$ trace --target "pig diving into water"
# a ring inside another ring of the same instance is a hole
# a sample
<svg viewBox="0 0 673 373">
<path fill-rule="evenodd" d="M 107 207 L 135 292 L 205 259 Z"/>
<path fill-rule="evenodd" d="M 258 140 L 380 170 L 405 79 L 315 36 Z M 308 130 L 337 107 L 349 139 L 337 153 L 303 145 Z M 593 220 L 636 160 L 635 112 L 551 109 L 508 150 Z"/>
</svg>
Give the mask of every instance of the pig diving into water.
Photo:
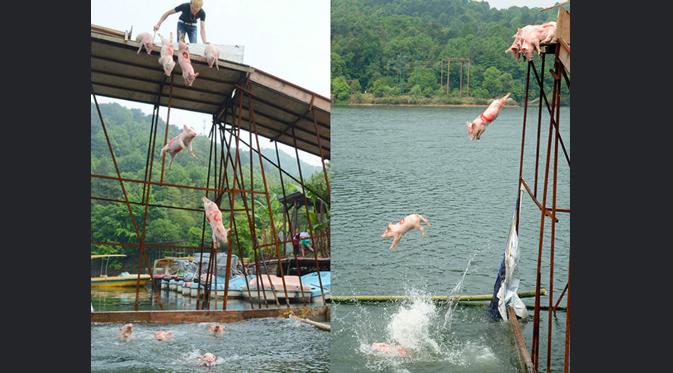
<svg viewBox="0 0 673 373">
<path fill-rule="evenodd" d="M 466 123 L 468 138 L 471 140 L 479 140 L 486 128 L 488 124 L 494 121 L 503 107 L 510 94 L 510 92 L 501 98 L 493 100 L 486 110 L 471 122 Z"/>
<path fill-rule="evenodd" d="M 400 240 L 404 234 L 413 229 L 419 230 L 424 237 L 425 231 L 421 224 L 423 221 L 428 227 L 432 226 L 426 218 L 418 214 L 412 214 L 402 218 L 397 224 L 388 224 L 381 238 L 393 237 L 392 243 L 389 249 L 393 252 L 398 245 Z"/>
<path fill-rule="evenodd" d="M 219 242 L 227 243 L 228 231 L 223 225 L 222 220 L 222 214 L 217 205 L 217 204 L 210 200 L 206 197 L 201 197 L 204 204 L 204 209 L 207 221 L 210 225 L 212 230 L 212 235 L 213 243 L 216 249 L 219 247 Z"/>
<path fill-rule="evenodd" d="M 171 139 L 161 150 L 161 156 L 163 157 L 165 153 L 169 154 L 171 158 L 169 164 L 169 169 L 170 169 L 176 155 L 181 151 L 187 147 L 189 152 L 192 157 L 197 158 L 192 149 L 192 143 L 193 139 L 197 136 L 197 133 L 187 125 L 183 125 L 183 129 L 181 133 Z"/>
<path fill-rule="evenodd" d="M 387 356 L 406 357 L 410 357 L 410 350 L 401 346 L 394 344 L 390 344 L 383 342 L 375 342 L 370 345 L 371 351 L 379 355 Z"/>
</svg>

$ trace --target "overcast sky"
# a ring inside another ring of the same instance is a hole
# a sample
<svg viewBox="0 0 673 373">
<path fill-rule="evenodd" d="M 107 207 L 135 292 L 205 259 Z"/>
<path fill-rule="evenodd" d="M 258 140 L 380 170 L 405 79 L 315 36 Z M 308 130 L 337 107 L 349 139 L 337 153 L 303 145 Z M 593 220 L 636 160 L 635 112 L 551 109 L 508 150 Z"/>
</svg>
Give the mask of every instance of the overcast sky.
<svg viewBox="0 0 673 373">
<path fill-rule="evenodd" d="M 245 46 L 243 63 L 267 72 L 329 98 L 330 95 L 330 0 L 204 0 L 203 8 L 206 13 L 206 34 L 208 41 L 217 44 Z M 152 32 L 152 28 L 165 11 L 187 1 L 173 0 L 154 0 L 150 1 L 126 0 L 91 0 L 91 23 L 123 31 L 133 27 L 133 36 L 143 31 Z M 171 109 L 171 124 L 186 123 L 202 134 L 204 120 L 208 131 L 212 116 L 181 110 Z M 139 108 L 149 115 L 153 111 L 150 105 L 110 99 L 101 97 L 98 102 L 117 102 L 126 107 Z M 179 12 L 170 16 L 163 22 L 159 31 L 166 36 L 171 31 L 175 33 Z M 310 164 L 320 165 L 320 158 L 301 152 L 300 158 Z M 279 144 L 279 148 L 294 156 L 293 148 Z M 272 148 L 273 144 L 260 138 L 261 146 Z M 160 112 L 160 117 L 165 120 L 167 111 L 164 107 Z M 202 43 L 199 30 L 198 39 Z"/>
</svg>

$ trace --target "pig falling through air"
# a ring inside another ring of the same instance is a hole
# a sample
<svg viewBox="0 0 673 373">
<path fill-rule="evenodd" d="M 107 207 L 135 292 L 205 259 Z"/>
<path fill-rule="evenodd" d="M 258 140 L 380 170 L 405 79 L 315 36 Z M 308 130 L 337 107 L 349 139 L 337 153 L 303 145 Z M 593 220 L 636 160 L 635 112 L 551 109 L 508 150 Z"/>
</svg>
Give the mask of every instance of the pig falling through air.
<svg viewBox="0 0 673 373">
<path fill-rule="evenodd" d="M 540 54 L 540 44 L 548 43 L 552 43 L 556 41 L 556 22 L 552 21 L 541 25 L 528 25 L 523 28 L 518 28 L 517 33 L 513 36 L 515 40 L 511 46 L 504 52 L 508 53 L 512 53 L 516 60 L 520 59 L 521 54 L 525 55 L 528 61 L 532 61 L 532 56 L 533 50 Z"/>
<path fill-rule="evenodd" d="M 479 140 L 481 136 L 485 130 L 487 125 L 495 120 L 505 103 L 510 94 L 509 93 L 502 98 L 493 100 L 487 109 L 481 114 L 471 122 L 467 122 L 466 124 L 468 136 L 470 140 Z"/>
<path fill-rule="evenodd" d="M 217 205 L 206 197 L 202 197 L 206 219 L 211 226 L 213 243 L 216 249 L 219 247 L 219 242 L 227 243 L 228 231 L 223 225 L 222 220 L 222 214 Z"/>
<path fill-rule="evenodd" d="M 187 45 L 184 41 L 180 41 L 179 44 L 178 62 L 182 71 L 183 78 L 186 85 L 191 87 L 194 81 L 199 74 L 194 72 L 194 69 L 191 63 L 189 50 Z"/>
<path fill-rule="evenodd" d="M 143 46 L 144 46 L 147 52 L 147 54 L 151 54 L 151 51 L 154 45 L 154 37 L 151 33 L 144 32 L 137 35 L 136 40 L 137 42 L 141 43 L 137 52 L 137 54 L 139 54 Z"/>
<path fill-rule="evenodd" d="M 181 133 L 171 139 L 161 150 L 161 156 L 163 157 L 166 152 L 170 155 L 171 159 L 169 163 L 169 169 L 170 169 L 176 155 L 178 153 L 187 147 L 189 152 L 192 157 L 197 158 L 192 149 L 192 141 L 198 135 L 195 131 L 186 125 L 183 125 L 183 129 Z"/>
<path fill-rule="evenodd" d="M 428 227 L 432 226 L 426 218 L 418 214 L 412 214 L 402 218 L 397 224 L 388 224 L 381 238 L 394 237 L 389 250 L 394 251 L 403 235 L 413 229 L 419 230 L 424 237 L 425 231 L 421 224 L 423 221 Z"/>
<path fill-rule="evenodd" d="M 207 62 L 210 68 L 212 68 L 214 64 L 215 65 L 217 69 L 218 70 L 219 70 L 219 66 L 217 62 L 219 58 L 219 52 L 218 48 L 214 47 L 212 44 L 208 43 L 205 48 L 205 56 L 207 60 Z"/>
<path fill-rule="evenodd" d="M 160 33 L 159 36 L 162 42 L 161 50 L 160 52 L 161 56 L 158 61 L 162 65 L 164 72 L 166 76 L 170 76 L 175 66 L 175 62 L 173 58 L 174 50 L 173 44 L 171 41 L 173 37 L 173 33 L 171 31 L 169 39 L 165 39 Z"/>
</svg>

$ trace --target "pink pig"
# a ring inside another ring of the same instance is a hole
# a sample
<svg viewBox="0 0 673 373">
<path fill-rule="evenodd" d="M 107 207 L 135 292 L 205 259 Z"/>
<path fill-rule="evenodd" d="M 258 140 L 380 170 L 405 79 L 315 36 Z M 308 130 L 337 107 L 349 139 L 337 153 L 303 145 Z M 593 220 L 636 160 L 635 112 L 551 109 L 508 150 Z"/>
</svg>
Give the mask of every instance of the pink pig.
<svg viewBox="0 0 673 373">
<path fill-rule="evenodd" d="M 163 341 L 168 340 L 172 338 L 172 332 L 170 331 L 158 331 L 154 333 L 154 336 L 157 341 Z"/>
<path fill-rule="evenodd" d="M 481 136 L 485 130 L 487 125 L 496 119 L 500 111 L 504 105 L 507 99 L 511 95 L 509 93 L 502 98 L 493 100 L 486 110 L 471 122 L 467 122 L 466 124 L 468 136 L 469 140 L 479 140 Z"/>
<path fill-rule="evenodd" d="M 406 357 L 410 355 L 410 351 L 407 349 L 398 345 L 390 344 L 383 342 L 376 342 L 371 345 L 371 349 L 375 352 L 381 354 L 389 356 L 393 356 Z"/>
<path fill-rule="evenodd" d="M 511 52 L 517 61 L 523 53 L 529 61 L 532 59 L 533 50 L 539 54 L 540 50 L 540 44 L 548 43 L 552 43 L 556 41 L 556 22 L 552 21 L 541 25 L 528 25 L 522 28 L 517 28 L 517 33 L 513 36 L 515 40 L 511 46 L 505 52 L 510 54 Z"/>
<path fill-rule="evenodd" d="M 131 335 L 133 331 L 133 325 L 131 322 L 120 327 L 120 338 L 123 340 L 128 340 Z"/>
<path fill-rule="evenodd" d="M 508 53 L 512 53 L 516 60 L 518 61 L 520 59 L 521 53 L 521 49 L 520 51 L 522 39 L 521 38 L 521 28 L 517 28 L 517 33 L 512 37 L 515 39 L 510 47 L 504 52 Z"/>
<path fill-rule="evenodd" d="M 550 43 L 555 41 L 556 23 L 552 21 L 541 25 L 529 25 L 521 29 L 521 43 L 520 52 L 526 56 L 527 60 L 532 60 L 532 56 L 533 50 L 539 54 L 540 50 L 540 43 Z"/>
<path fill-rule="evenodd" d="M 204 204 L 204 209 L 207 221 L 210 225 L 212 230 L 212 237 L 215 248 L 219 248 L 219 242 L 227 243 L 228 231 L 223 225 L 222 220 L 222 214 L 217 205 L 206 197 L 201 197 Z"/>
<path fill-rule="evenodd" d="M 214 324 L 216 325 L 210 325 L 208 328 L 209 331 L 215 336 L 219 336 L 223 334 L 224 332 L 224 325 L 218 324 Z"/>
<path fill-rule="evenodd" d="M 425 231 L 421 224 L 422 221 L 430 227 L 432 226 L 427 219 L 418 214 L 411 214 L 401 219 L 399 223 L 393 224 L 388 224 L 381 238 L 394 237 L 389 250 L 394 251 L 403 235 L 413 229 L 419 230 L 424 237 Z"/>
<path fill-rule="evenodd" d="M 202 363 L 202 365 L 209 367 L 210 367 L 215 364 L 216 360 L 217 362 L 217 357 L 213 354 L 208 352 L 203 355 L 198 357 L 199 361 L 200 359 Z"/>
<path fill-rule="evenodd" d="M 199 74 L 194 72 L 194 69 L 191 63 L 189 50 L 187 45 L 184 41 L 180 41 L 179 44 L 178 62 L 182 71 L 183 78 L 186 85 L 191 87 L 194 81 Z"/>
<path fill-rule="evenodd" d="M 183 129 L 181 133 L 171 139 L 161 150 L 161 156 L 163 157 L 166 152 L 172 157 L 169 164 L 169 170 L 171 167 L 173 162 L 176 155 L 181 151 L 187 147 L 189 152 L 192 157 L 197 158 L 192 149 L 192 141 L 198 135 L 195 131 L 186 125 L 183 125 Z"/>
<path fill-rule="evenodd" d="M 160 50 L 161 56 L 158 61 L 163 67 L 166 76 L 170 76 L 175 66 L 175 62 L 173 58 L 174 48 L 172 43 L 173 35 L 171 31 L 169 39 L 165 39 L 160 33 L 159 36 L 162 42 L 161 51 Z"/>
<path fill-rule="evenodd" d="M 209 67 L 212 68 L 214 63 L 215 67 L 216 65 L 217 70 L 219 70 L 219 66 L 217 62 L 219 58 L 219 52 L 218 48 L 214 47 L 212 44 L 208 43 L 205 48 L 205 56 L 207 60 Z"/>
<path fill-rule="evenodd" d="M 147 54 L 151 54 L 151 51 L 154 45 L 154 41 L 153 43 L 154 37 L 150 33 L 144 32 L 139 34 L 138 34 L 136 38 L 136 41 L 141 43 L 137 52 L 137 54 L 139 54 L 143 46 L 144 46 L 147 52 Z"/>
</svg>

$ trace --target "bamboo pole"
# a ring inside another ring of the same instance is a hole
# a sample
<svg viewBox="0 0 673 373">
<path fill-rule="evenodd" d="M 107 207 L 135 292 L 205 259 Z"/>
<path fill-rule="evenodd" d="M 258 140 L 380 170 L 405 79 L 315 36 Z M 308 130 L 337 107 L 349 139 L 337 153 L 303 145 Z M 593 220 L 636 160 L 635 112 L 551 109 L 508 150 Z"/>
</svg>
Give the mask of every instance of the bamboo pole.
<svg viewBox="0 0 673 373">
<path fill-rule="evenodd" d="M 335 303 L 368 302 L 380 302 L 403 301 L 415 299 L 414 297 L 403 295 L 361 295 L 339 296 L 333 295 L 330 300 Z M 433 302 L 447 302 L 451 301 L 464 302 L 490 301 L 494 295 L 490 294 L 482 294 L 480 295 L 453 295 L 449 296 L 443 295 L 430 297 Z M 535 297 L 535 290 L 527 291 L 518 292 L 519 298 L 530 298 Z M 539 293 L 543 296 L 547 294 L 546 289 L 542 288 Z"/>
<path fill-rule="evenodd" d="M 314 326 L 319 329 L 325 331 L 331 331 L 331 326 L 327 324 L 321 323 L 307 319 L 301 318 L 294 315 L 289 315 L 289 318 L 295 320 Z"/>
</svg>

